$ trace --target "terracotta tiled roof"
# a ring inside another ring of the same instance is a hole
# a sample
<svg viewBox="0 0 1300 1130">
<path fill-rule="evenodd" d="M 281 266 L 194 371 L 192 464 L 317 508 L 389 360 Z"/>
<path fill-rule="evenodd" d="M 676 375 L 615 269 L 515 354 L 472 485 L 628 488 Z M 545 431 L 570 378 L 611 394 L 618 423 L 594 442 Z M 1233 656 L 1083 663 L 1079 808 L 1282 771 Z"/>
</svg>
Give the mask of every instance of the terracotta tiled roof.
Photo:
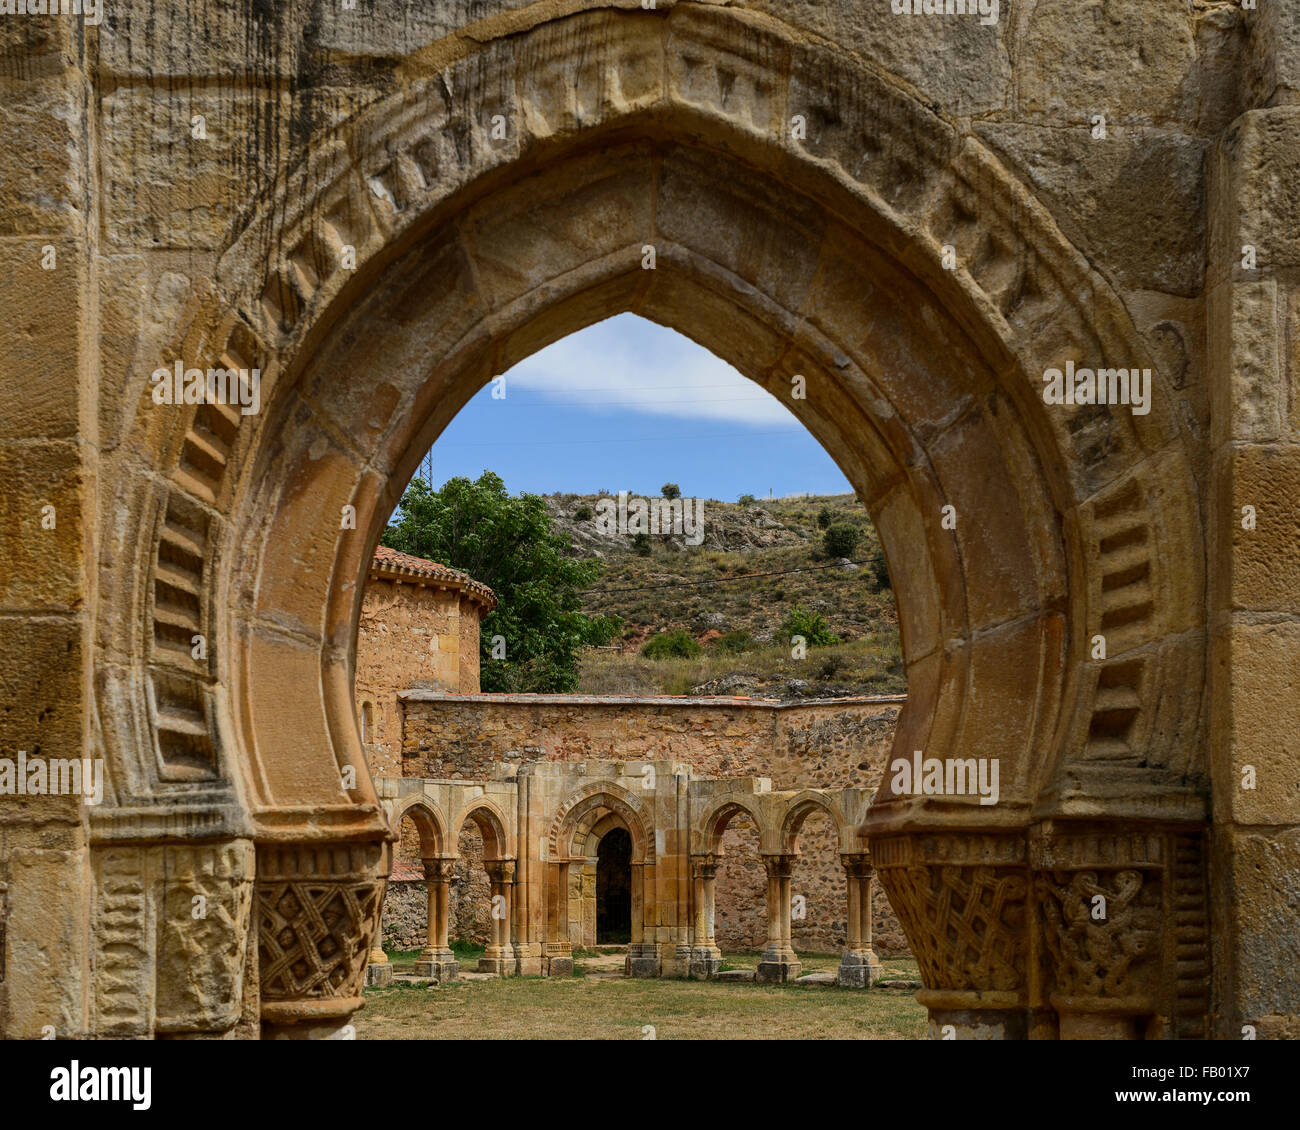
<svg viewBox="0 0 1300 1130">
<path fill-rule="evenodd" d="M 422 867 L 410 862 L 394 859 L 390 878 L 390 882 L 413 881 L 422 881 L 426 878 Z"/>
<path fill-rule="evenodd" d="M 471 578 L 468 574 L 439 563 L 395 550 L 382 545 L 376 547 L 370 575 L 399 579 L 430 579 L 448 588 L 461 590 L 484 605 L 488 611 L 496 606 L 495 595 L 489 587 Z"/>
</svg>

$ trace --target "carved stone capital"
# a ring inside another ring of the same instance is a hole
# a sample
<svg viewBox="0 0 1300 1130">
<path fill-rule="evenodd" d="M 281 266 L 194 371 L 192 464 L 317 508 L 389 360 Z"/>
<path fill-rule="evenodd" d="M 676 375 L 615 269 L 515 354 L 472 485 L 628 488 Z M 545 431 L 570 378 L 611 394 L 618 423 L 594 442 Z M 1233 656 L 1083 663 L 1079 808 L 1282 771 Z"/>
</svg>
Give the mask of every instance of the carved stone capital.
<svg viewBox="0 0 1300 1130">
<path fill-rule="evenodd" d="M 426 881 L 435 882 L 450 882 L 454 877 L 456 860 L 447 858 L 424 858 L 422 864 Z"/>
<path fill-rule="evenodd" d="M 794 866 L 798 856 L 792 853 L 782 854 L 765 855 L 761 857 L 769 878 L 778 879 L 788 879 L 792 877 Z"/>
<path fill-rule="evenodd" d="M 1081 998 L 1103 999 L 1121 1011 L 1154 1012 L 1159 978 L 1159 940 L 1161 929 L 1161 871 L 1128 868 L 1119 870 L 1055 870 L 1037 873 L 1036 886 L 1045 926 L 1044 941 L 1053 959 L 1056 990 L 1052 996 L 1054 1004 L 1066 997 L 1077 1008 Z"/>
<path fill-rule="evenodd" d="M 510 884 L 514 882 L 516 864 L 514 860 L 494 860 L 485 862 L 484 866 L 490 879 L 494 882 Z"/>
<path fill-rule="evenodd" d="M 848 878 L 862 880 L 873 878 L 876 873 L 869 854 L 865 853 L 845 853 L 840 856 L 841 862 Z"/>
<path fill-rule="evenodd" d="M 1210 997 L 1210 942 L 1203 831 L 1198 826 L 1137 827 L 1097 820 L 1046 820 L 1031 831 L 1030 852 L 1051 1004 L 1060 1016 L 1061 1038 L 1206 1037 Z"/>
<path fill-rule="evenodd" d="M 261 844 L 257 850 L 256 904 L 263 1022 L 275 1025 L 328 1022 L 345 1018 L 360 1006 L 367 956 L 379 926 L 389 864 L 389 845 L 385 842 L 367 841 L 341 844 Z"/>
<path fill-rule="evenodd" d="M 716 855 L 706 854 L 691 857 L 692 874 L 693 878 L 706 879 L 715 879 L 719 860 Z"/>
<path fill-rule="evenodd" d="M 1023 834 L 915 833 L 872 841 L 872 855 L 883 886 L 915 953 L 928 991 L 981 994 L 983 999 L 964 1007 L 1012 1007 L 1022 1000 L 1027 988 L 1029 878 Z"/>
</svg>

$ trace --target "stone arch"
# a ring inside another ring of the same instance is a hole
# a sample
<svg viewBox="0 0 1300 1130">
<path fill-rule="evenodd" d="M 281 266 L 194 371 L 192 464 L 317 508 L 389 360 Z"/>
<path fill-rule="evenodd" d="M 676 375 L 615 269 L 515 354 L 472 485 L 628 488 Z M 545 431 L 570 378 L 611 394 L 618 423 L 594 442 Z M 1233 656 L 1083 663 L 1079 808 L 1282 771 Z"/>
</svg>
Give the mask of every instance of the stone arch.
<svg viewBox="0 0 1300 1130">
<path fill-rule="evenodd" d="M 601 806 L 588 810 L 577 823 L 571 839 L 570 867 L 568 876 L 570 904 L 577 903 L 581 909 L 579 916 L 582 945 L 597 944 L 600 940 L 600 908 L 601 904 L 600 861 L 602 844 L 611 832 L 618 831 L 626 834 L 630 848 L 633 842 L 633 834 L 622 814 Z M 633 875 L 631 866 L 635 861 L 630 858 L 626 877 L 630 891 Z"/>
<path fill-rule="evenodd" d="M 597 809 L 587 815 L 575 830 L 571 843 L 574 856 L 582 855 L 590 859 L 596 858 L 601 840 L 611 830 L 618 828 L 632 834 L 621 814 L 613 811 L 602 813 Z"/>
<path fill-rule="evenodd" d="M 721 841 L 732 819 L 739 814 L 745 813 L 753 823 L 757 832 L 760 852 L 770 850 L 774 830 L 770 825 L 765 808 L 749 797 L 733 796 L 718 801 L 704 811 L 695 824 L 693 836 L 696 846 L 694 850 L 698 854 L 722 856 Z"/>
<path fill-rule="evenodd" d="M 458 832 L 467 821 L 473 822 L 478 830 L 483 842 L 485 863 L 515 858 L 515 843 L 511 830 L 511 823 L 499 807 L 487 797 L 478 797 L 469 800 L 459 814 L 454 826 Z"/>
<path fill-rule="evenodd" d="M 1090 666 L 1081 649 L 1087 632 L 1110 625 L 1132 644 L 1125 653 L 1144 647 L 1177 615 L 1174 601 L 1141 600 L 1159 593 L 1157 542 L 1171 548 L 1184 547 L 1196 538 L 1194 517 L 1176 507 L 1154 514 L 1147 493 L 1135 479 L 1114 472 L 1154 459 L 1176 478 L 1180 462 L 1169 420 L 1159 413 L 1145 419 L 1101 411 L 1048 414 L 1027 403 L 1036 386 L 1029 380 L 1045 363 L 1070 350 L 1072 336 L 1079 355 L 1141 356 L 1141 342 L 1108 288 L 1069 249 L 1046 216 L 986 154 L 952 140 L 950 127 L 873 76 L 859 75 L 844 87 L 865 100 L 867 91 L 889 109 L 882 122 L 913 138 L 887 162 L 876 181 L 863 168 L 857 181 L 846 179 L 844 140 L 830 130 L 814 140 L 816 152 L 793 150 L 780 133 L 756 133 L 755 127 L 709 101 L 709 91 L 698 91 L 698 101 L 664 94 L 669 110 L 676 110 L 683 128 L 706 120 L 718 141 L 752 160 L 765 156 L 769 165 L 779 157 L 783 170 L 798 171 L 803 178 L 820 177 L 822 193 L 835 199 L 835 206 L 810 198 L 788 215 L 804 216 L 820 231 L 819 254 L 828 242 L 840 242 L 854 232 L 868 232 L 879 242 L 902 243 L 905 253 L 895 256 L 935 294 L 934 308 L 959 310 L 958 324 L 971 336 L 966 352 L 995 359 L 989 367 L 996 376 L 1021 378 L 998 383 L 991 379 L 964 392 L 950 383 L 931 407 L 936 418 L 965 406 L 967 422 L 949 448 L 1004 445 L 1010 467 L 1029 472 L 1045 486 L 1037 498 L 1022 498 L 1009 469 L 1000 486 L 990 481 L 979 486 L 1011 524 L 1009 540 L 1020 547 L 1019 565 L 1005 557 L 989 560 L 989 548 L 979 536 L 938 537 L 934 528 L 942 499 L 960 499 L 956 484 L 916 435 L 900 434 L 896 426 L 906 410 L 903 390 L 872 388 L 870 365 L 860 369 L 850 343 L 819 333 L 788 334 L 801 347 L 781 364 L 759 365 L 733 354 L 744 371 L 766 370 L 766 383 L 775 386 L 793 361 L 813 361 L 802 354 L 819 346 L 828 395 L 820 410 L 806 407 L 809 425 L 837 458 L 855 446 L 872 456 L 851 478 L 862 482 L 881 528 L 895 574 L 921 576 L 923 587 L 908 600 L 902 593 L 904 639 L 913 689 L 899 729 L 899 749 L 956 744 L 959 738 L 989 740 L 985 714 L 965 708 L 966 692 L 996 683 L 980 652 L 996 648 L 1030 657 L 1016 675 L 1043 692 L 1012 711 L 1016 724 L 1033 732 L 1023 746 L 1049 750 L 1056 761 L 1067 744 L 1112 743 L 1136 735 L 1141 707 L 1093 712 L 1086 701 L 1079 712 L 1064 709 L 1095 696 L 1086 687 L 1074 685 L 1079 671 L 1093 672 L 1106 700 L 1121 697 L 1143 701 L 1155 666 L 1160 666 L 1159 649 L 1103 667 Z M 283 213 L 284 198 L 253 219 L 227 255 L 221 279 L 231 293 L 217 308 L 241 310 L 243 317 L 209 332 L 225 344 L 217 348 L 204 334 L 192 335 L 197 354 L 264 363 L 264 395 L 282 408 L 265 417 L 314 415 L 315 432 L 294 460 L 289 474 L 312 469 L 333 480 L 332 489 L 319 480 L 316 489 L 282 493 L 286 472 L 278 470 L 266 484 L 277 498 L 243 492 L 223 474 L 204 490 L 189 490 L 215 503 L 240 491 L 258 511 L 267 507 L 292 520 L 296 496 L 314 506 L 325 501 L 321 490 L 344 500 L 327 512 L 353 504 L 375 537 L 377 514 L 392 500 L 383 483 L 404 480 L 406 465 L 450 416 L 464 392 L 449 398 L 430 388 L 422 399 L 412 391 L 418 417 L 430 417 L 421 434 L 396 441 L 391 428 L 362 429 L 362 442 L 376 442 L 375 461 L 366 460 L 350 471 L 352 446 L 343 438 L 353 415 L 378 409 L 347 388 L 333 394 L 303 377 L 304 350 L 317 343 L 331 321 L 344 340 L 357 331 L 340 324 L 338 309 L 352 306 L 356 285 L 336 270 L 302 296 L 307 271 L 301 266 L 276 266 L 281 281 L 252 278 L 239 269 L 262 261 L 261 255 L 249 263 L 249 241 L 267 247 L 265 226 L 275 217 L 280 229 L 273 245 L 293 248 L 307 239 L 311 224 L 330 226 L 321 216 L 367 215 L 370 238 L 359 243 L 358 279 L 393 266 L 399 249 L 417 241 L 421 221 L 427 228 L 449 197 L 450 181 L 409 196 L 386 189 L 389 197 L 406 205 L 389 213 L 384 198 L 372 204 L 373 190 L 352 183 L 353 172 L 335 157 L 314 156 L 287 176 L 285 185 L 322 182 L 300 196 L 302 210 Z M 732 287 L 718 272 L 746 267 L 760 271 L 766 264 L 718 263 L 675 232 L 676 238 L 662 239 L 661 263 L 695 279 L 681 279 L 682 294 L 670 294 L 675 284 L 645 286 L 638 269 L 602 270 L 599 260 L 564 271 L 566 289 L 582 291 L 565 314 L 557 302 L 547 314 L 551 326 L 540 335 L 518 302 L 493 302 L 494 313 L 467 322 L 462 342 L 495 326 L 501 344 L 487 354 L 459 352 L 463 362 L 479 374 L 468 378 L 481 384 L 486 374 L 588 320 L 596 289 L 607 304 L 615 291 L 620 305 L 632 307 L 640 289 L 642 311 L 674 324 L 695 338 L 716 339 L 717 329 L 691 323 L 688 307 L 697 309 L 696 323 L 710 315 L 711 305 L 697 289 L 706 283 Z M 367 556 L 366 536 L 344 539 L 332 561 L 327 544 L 317 545 L 322 582 L 305 607 L 285 608 L 283 600 L 272 598 L 275 611 L 322 640 L 326 669 L 323 727 L 343 761 L 354 762 L 360 754 L 352 746 L 354 704 L 334 695 L 332 670 L 343 667 L 360 586 L 352 577 Z M 401 134 L 414 128 L 411 115 L 390 106 L 366 115 L 351 128 L 365 169 L 371 153 L 403 154 L 417 139 Z M 990 251 L 963 257 L 968 271 L 945 272 L 933 262 L 941 238 L 960 241 L 973 209 L 982 217 Z M 1116 586 L 1107 582 L 1105 561 L 1088 549 L 1088 542 L 1123 541 L 1114 577 L 1139 576 L 1141 592 L 1127 594 L 1133 601 L 1117 609 Z M 196 419 L 191 429 L 178 438 L 176 483 L 194 489 L 198 441 L 212 432 Z M 238 667 L 253 676 L 265 667 L 265 647 L 248 621 L 224 642 L 245 653 Z M 265 571 L 282 572 L 285 563 L 257 548 L 267 529 L 266 518 L 252 521 L 244 549 Z M 720 35 L 717 21 L 695 13 L 673 24 L 675 34 L 687 39 Z M 423 251 L 424 271 L 449 266 L 462 252 L 452 243 L 437 240 Z M 611 29 L 623 47 L 631 47 L 651 24 L 614 17 Z M 910 534 L 925 550 L 925 564 L 905 570 L 899 560 L 899 538 Z M 523 154 L 483 152 L 470 184 L 490 176 L 492 169 Z M 231 461 L 244 468 L 265 458 L 241 449 L 244 437 L 232 435 L 227 446 Z M 1024 607 L 998 604 L 996 578 L 1021 586 Z M 836 302 L 829 276 L 850 266 L 838 258 L 818 264 L 829 307 Z M 530 140 L 539 153 L 529 160 L 535 165 L 568 134 L 553 131 Z M 1024 415 L 1024 426 L 994 440 L 989 422 Z M 533 100 L 524 116 L 533 122 L 564 111 Z M 1106 452 L 1106 463 L 1080 461 L 1077 448 L 1084 442 Z M 242 714 L 256 714 L 257 692 L 245 681 Z M 847 208 L 856 188 L 854 227 L 841 229 L 840 208 Z M 332 592 L 334 606 L 323 624 L 311 609 Z M 267 804 L 273 801 L 276 773 L 267 769 L 253 785 L 271 784 L 271 794 L 256 798 Z M 946 655 L 940 642 L 954 632 L 967 643 Z M 283 440 L 268 438 L 260 448 L 287 457 Z M 1026 765 L 1019 783 L 1028 808 L 1033 790 Z M 564 54 L 561 47 L 543 35 L 534 50 Z M 854 401 L 875 411 L 879 431 L 853 407 Z M 675 151 L 678 173 L 689 178 L 690 158 Z M 791 314 L 768 309 L 777 325 L 793 327 Z M 332 178 L 311 163 L 332 160 L 339 169 Z M 1151 548 L 1139 564 L 1129 560 L 1138 542 Z M 589 128 L 597 135 L 624 123 L 618 119 Z M 855 284 L 841 289 L 860 295 L 880 289 Z M 246 720 L 241 737 L 254 742 L 256 727 Z M 1000 642 L 979 639 L 1000 627 L 1006 629 Z M 1059 520 L 1067 544 L 1043 533 L 1054 530 Z M 786 96 L 812 98 L 815 90 L 791 89 Z M 779 28 L 766 29 L 768 45 L 779 44 Z M 1052 335 L 1034 334 L 1053 318 L 1057 323 Z M 501 65 L 499 45 L 482 64 Z M 974 401 L 990 397 L 990 413 L 980 413 Z M 291 535 L 282 552 L 306 548 Z M 312 661 L 291 651 L 288 656 L 299 668 Z M 373 395 L 403 398 L 395 385 Z M 828 56 L 824 64 L 838 74 L 844 64 Z M 1020 641 L 1010 641 L 1010 624 L 1020 627 Z M 403 159 L 389 162 L 398 173 L 409 167 Z M 1063 665 L 1061 655 L 1068 650 L 1078 662 Z M 1087 575 L 1072 583 L 1068 573 L 1082 569 Z M 1079 279 L 1087 278 L 1087 296 L 1079 296 Z M 633 104 L 625 113 L 636 120 L 641 111 Z M 912 491 L 898 490 L 899 480 L 909 480 Z M 984 594 L 971 608 L 970 590 Z M 411 309 L 409 287 L 400 310 Z M 711 344 L 727 353 L 727 343 L 711 339 Z M 867 471 L 874 471 L 874 487 L 864 482 Z M 605 65 L 617 71 L 616 51 Z M 965 577 L 965 584 L 953 586 L 950 577 Z M 854 427 L 836 426 L 836 419 L 851 421 Z M 307 449 L 317 450 L 318 458 L 307 458 Z M 770 343 L 771 332 L 755 339 Z M 821 81 L 815 88 L 829 98 Z M 586 304 L 585 315 L 572 308 Z M 793 44 L 781 49 L 798 54 Z M 573 278 L 574 269 L 589 278 Z M 905 191 L 910 183 L 917 200 Z M 453 301 L 471 297 L 455 293 Z M 524 304 L 535 305 L 541 294 Z"/>
<path fill-rule="evenodd" d="M 449 842 L 445 819 L 438 806 L 426 797 L 417 795 L 386 803 L 389 825 L 396 832 L 404 818 L 410 817 L 419 835 L 422 858 L 432 858 L 447 855 Z"/>
<path fill-rule="evenodd" d="M 530 352 L 616 310 L 634 310 L 690 335 L 781 396 L 803 375 L 814 395 L 792 404 L 868 503 L 897 585 L 909 695 L 897 729 L 897 751 L 998 750 L 1005 759 L 1002 805 L 988 810 L 881 792 L 866 831 L 882 839 L 926 825 L 1020 835 L 1007 864 L 1024 865 L 1023 830 L 1035 814 L 1087 812 L 1090 782 L 1122 765 L 1125 777 L 1109 808 L 1136 811 L 1153 787 L 1171 794 L 1165 817 L 1202 819 L 1200 743 L 1191 739 L 1203 669 L 1203 544 L 1192 478 L 1167 383 L 1113 289 L 1065 239 L 1049 214 L 989 152 L 889 75 L 759 13 L 685 5 L 659 13 L 589 11 L 403 61 L 403 89 L 309 139 L 265 199 L 255 202 L 167 352 L 191 364 L 261 370 L 263 411 L 254 417 L 207 406 L 170 413 L 138 411 L 132 437 L 150 464 L 130 485 L 150 528 L 105 569 L 104 585 L 140 614 L 105 619 L 105 641 L 119 661 L 99 679 L 99 711 L 116 803 L 183 801 L 205 814 L 209 833 L 256 838 L 274 875 L 288 844 L 362 844 L 337 882 L 381 886 L 387 833 L 361 749 L 350 676 L 361 590 L 382 523 L 420 454 L 476 388 Z M 1069 360 L 1152 366 L 1158 375 L 1150 416 L 1091 406 L 1048 410 L 1039 397 L 1043 369 Z M 494 146 L 479 119 L 501 112 L 512 125 L 506 142 Z M 176 645 L 191 630 L 215 642 L 201 662 Z M 1090 659 L 1089 640 L 1107 635 L 1107 659 Z M 641 270 L 644 246 L 657 248 L 657 269 Z M 942 247 L 956 248 L 958 270 L 943 269 Z M 938 520 L 949 504 L 960 516 L 952 532 Z M 798 138 L 787 127 L 797 113 L 811 128 Z M 762 236 L 732 240 L 735 225 Z"/>
<path fill-rule="evenodd" d="M 578 835 L 582 835 L 584 843 L 591 830 L 609 815 L 615 816 L 632 838 L 632 865 L 654 863 L 654 844 L 639 813 L 639 806 L 631 794 L 613 782 L 595 782 L 584 787 L 573 794 L 561 805 L 552 823 L 548 843 L 548 857 L 550 861 L 562 861 L 584 853 L 578 847 Z M 591 815 L 596 818 L 587 823 Z"/>
<path fill-rule="evenodd" d="M 841 851 L 852 850 L 851 840 L 856 838 L 856 829 L 851 825 L 837 800 L 817 790 L 804 790 L 787 801 L 780 828 L 779 839 L 782 852 L 797 854 L 799 835 L 805 820 L 815 811 L 821 811 L 829 817 L 836 831 Z"/>
</svg>

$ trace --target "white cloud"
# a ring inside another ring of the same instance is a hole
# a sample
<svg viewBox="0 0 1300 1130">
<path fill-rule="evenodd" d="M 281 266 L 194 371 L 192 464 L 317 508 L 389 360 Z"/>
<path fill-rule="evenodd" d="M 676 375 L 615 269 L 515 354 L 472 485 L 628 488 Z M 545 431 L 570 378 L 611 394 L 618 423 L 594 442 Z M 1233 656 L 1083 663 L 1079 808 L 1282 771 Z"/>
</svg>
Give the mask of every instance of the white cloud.
<svg viewBox="0 0 1300 1130">
<path fill-rule="evenodd" d="M 799 426 L 793 414 L 776 398 L 705 349 L 679 334 L 631 314 L 623 314 L 592 326 L 552 344 L 515 366 L 507 375 L 508 395 L 520 393 L 597 412 L 643 412 L 697 421 L 721 421 L 758 428 Z"/>
</svg>

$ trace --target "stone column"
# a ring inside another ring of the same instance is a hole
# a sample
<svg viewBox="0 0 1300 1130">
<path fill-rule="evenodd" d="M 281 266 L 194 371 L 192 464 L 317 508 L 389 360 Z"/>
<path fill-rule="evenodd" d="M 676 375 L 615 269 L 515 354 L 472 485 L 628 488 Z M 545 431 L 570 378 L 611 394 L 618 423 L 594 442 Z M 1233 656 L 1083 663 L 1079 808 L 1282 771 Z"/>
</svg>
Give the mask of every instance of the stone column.
<svg viewBox="0 0 1300 1130">
<path fill-rule="evenodd" d="M 761 957 L 757 969 L 756 980 L 774 982 L 791 980 L 799 975 L 802 967 L 791 946 L 790 899 L 790 882 L 796 856 L 792 852 L 762 856 L 768 877 L 767 899 L 769 928 L 767 947 Z"/>
<path fill-rule="evenodd" d="M 645 896 L 646 885 L 651 880 L 647 873 L 647 865 L 635 863 L 630 865 L 631 899 L 631 935 L 627 962 L 625 966 L 625 975 L 637 977 L 655 977 L 659 975 L 660 967 L 657 944 L 646 941 L 645 918 L 648 901 Z"/>
<path fill-rule="evenodd" d="M 569 862 L 565 860 L 548 864 L 548 912 L 547 921 L 548 933 L 544 943 L 547 976 L 563 976 L 573 974 L 572 946 L 569 938 L 568 909 Z"/>
<path fill-rule="evenodd" d="M 716 855 L 704 855 L 691 858 L 695 907 L 693 944 L 690 962 L 690 976 L 694 978 L 709 978 L 717 972 L 721 964 L 721 954 L 714 940 L 714 898 L 717 864 Z"/>
<path fill-rule="evenodd" d="M 1206 849 L 1214 914 L 1212 970 L 1206 970 L 1213 997 L 1201 1015 L 1213 1018 L 1213 1030 L 1187 1022 L 1182 1029 L 1189 1038 L 1242 1039 L 1249 1029 L 1257 1039 L 1294 1039 L 1300 1031 L 1300 979 L 1294 975 L 1295 949 L 1282 947 L 1278 926 L 1295 922 L 1300 876 L 1300 789 L 1296 789 L 1300 696 L 1296 692 L 1296 672 L 1300 670 L 1300 561 L 1296 553 L 1300 472 L 1300 356 L 1295 348 L 1300 316 L 1300 254 L 1294 237 L 1300 217 L 1300 192 L 1291 178 L 1278 174 L 1300 162 L 1300 122 L 1295 101 L 1300 82 L 1300 26 L 1294 4 L 1259 4 L 1247 16 L 1251 104 L 1211 148 L 1205 181 L 1207 198 L 1206 328 L 1209 368 L 1201 383 L 1210 395 L 1209 503 L 1207 513 L 1211 692 L 1208 725 L 1213 827 Z"/>
<path fill-rule="evenodd" d="M 638 945 L 644 942 L 644 915 L 643 864 L 630 864 L 630 899 L 631 905 L 630 940 L 631 944 Z"/>
<path fill-rule="evenodd" d="M 511 897 L 514 879 L 515 865 L 514 860 L 493 860 L 485 864 L 492 886 L 492 909 L 493 939 L 480 960 L 479 972 L 495 972 L 502 976 L 515 974 L 515 962 L 511 933 Z"/>
<path fill-rule="evenodd" d="M 847 882 L 846 948 L 838 974 L 838 984 L 845 986 L 867 988 L 880 974 L 880 964 L 872 948 L 872 890 L 874 871 L 866 853 L 841 854 Z"/>
<path fill-rule="evenodd" d="M 367 987 L 377 987 L 389 984 L 392 980 L 393 974 L 392 966 L 382 946 L 383 936 L 383 925 L 381 913 L 380 925 L 375 935 L 372 947 L 369 953 L 365 976 L 365 983 Z"/>
<path fill-rule="evenodd" d="M 458 973 L 458 964 L 448 943 L 449 917 L 449 884 L 454 875 L 455 859 L 430 858 L 423 860 L 427 897 L 427 924 L 426 945 L 415 965 L 415 975 L 441 981 L 454 980 Z"/>
</svg>

